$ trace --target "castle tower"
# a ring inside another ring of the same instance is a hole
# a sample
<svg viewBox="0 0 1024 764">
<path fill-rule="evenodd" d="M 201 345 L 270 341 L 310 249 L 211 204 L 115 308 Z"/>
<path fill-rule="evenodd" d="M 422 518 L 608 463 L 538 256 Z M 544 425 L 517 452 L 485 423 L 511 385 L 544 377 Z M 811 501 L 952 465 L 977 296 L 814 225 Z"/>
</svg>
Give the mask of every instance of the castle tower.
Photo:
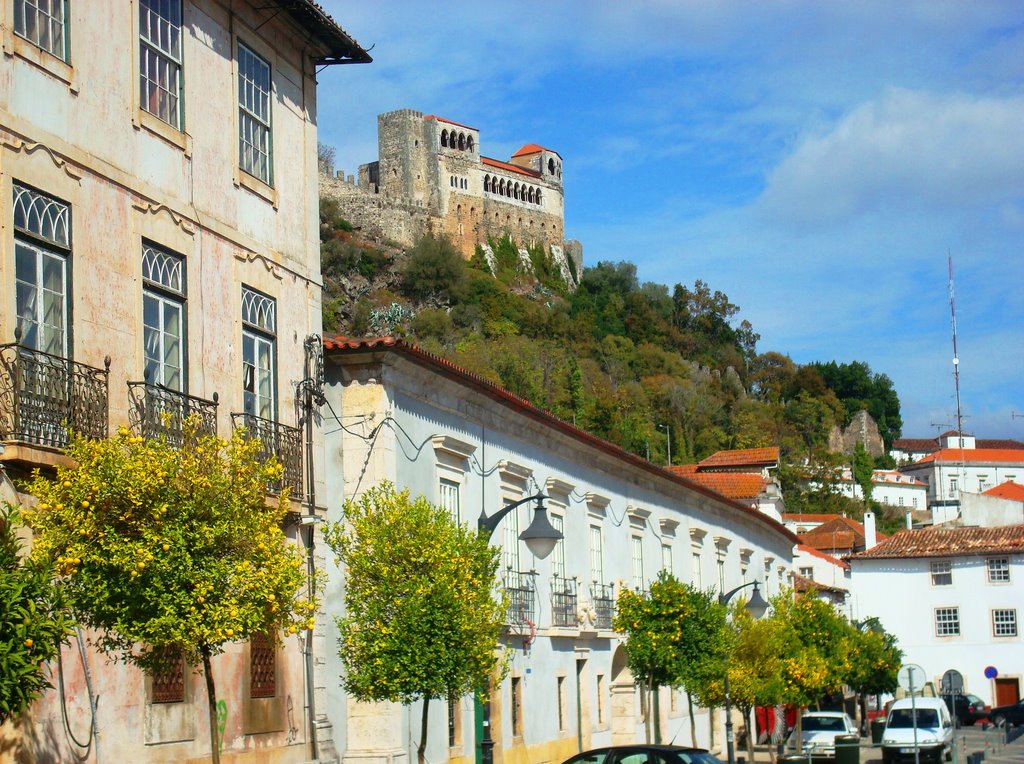
<svg viewBox="0 0 1024 764">
<path fill-rule="evenodd" d="M 390 197 L 408 199 L 420 206 L 428 205 L 436 181 L 433 185 L 428 177 L 431 173 L 427 162 L 428 148 L 428 137 L 422 113 L 411 109 L 402 109 L 378 115 L 378 173 L 379 193 Z"/>
<path fill-rule="evenodd" d="M 538 173 L 544 181 L 562 188 L 562 159 L 557 152 L 535 144 L 527 144 L 514 153 L 511 159 L 511 163 Z"/>
</svg>

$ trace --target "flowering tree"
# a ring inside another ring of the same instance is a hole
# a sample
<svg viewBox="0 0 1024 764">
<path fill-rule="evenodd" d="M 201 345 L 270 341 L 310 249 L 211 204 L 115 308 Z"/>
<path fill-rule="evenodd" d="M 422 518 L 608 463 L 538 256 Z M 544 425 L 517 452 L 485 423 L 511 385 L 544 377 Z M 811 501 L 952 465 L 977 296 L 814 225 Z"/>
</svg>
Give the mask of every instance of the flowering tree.
<svg viewBox="0 0 1024 764">
<path fill-rule="evenodd" d="M 45 561 L 26 557 L 17 534 L 17 526 L 20 521 L 16 510 L 9 506 L 0 511 L 0 724 L 21 714 L 49 685 L 42 666 L 55 657 L 71 629 L 62 589 L 54 583 L 51 566 Z"/>
<path fill-rule="evenodd" d="M 33 558 L 54 564 L 79 622 L 98 630 L 99 649 L 151 671 L 159 671 L 181 655 L 190 665 L 203 667 L 208 695 L 212 758 L 219 763 L 215 689 L 210 660 L 229 643 L 262 633 L 277 639 L 284 628 L 292 633 L 308 626 L 317 603 L 303 598 L 307 583 L 301 549 L 289 544 L 280 526 L 285 514 L 285 496 L 271 506 L 266 500 L 266 485 L 282 475 L 279 463 L 259 460 L 260 443 L 237 431 L 230 441 L 198 435 L 190 424 L 180 449 L 160 440 L 143 440 L 122 427 L 115 438 L 101 442 L 74 438 L 66 452 L 77 466 L 58 469 L 54 479 L 38 475 L 27 490 L 39 500 L 35 510 L 23 513 L 36 534 Z"/>
<path fill-rule="evenodd" d="M 495 595 L 494 578 L 499 562 L 499 551 L 473 529 L 454 521 L 447 510 L 433 505 L 422 497 L 411 499 L 408 490 L 400 492 L 385 482 L 344 504 L 344 521 L 327 526 L 326 540 L 347 572 L 345 597 L 346 615 L 337 619 L 339 631 L 339 653 L 345 670 L 341 680 L 345 690 L 361 701 L 388 701 L 406 703 L 423 700 L 418 761 L 425 762 L 430 699 L 458 697 L 485 685 L 499 663 L 495 650 L 508 603 Z"/>
</svg>

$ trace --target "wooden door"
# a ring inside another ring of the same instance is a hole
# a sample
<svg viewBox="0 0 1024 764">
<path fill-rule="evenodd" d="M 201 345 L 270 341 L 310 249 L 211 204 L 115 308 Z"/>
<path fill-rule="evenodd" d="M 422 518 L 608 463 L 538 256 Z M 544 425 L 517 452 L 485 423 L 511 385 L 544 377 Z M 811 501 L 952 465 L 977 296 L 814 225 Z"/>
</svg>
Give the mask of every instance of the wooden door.
<svg viewBox="0 0 1024 764">
<path fill-rule="evenodd" d="M 995 678 L 995 699 L 994 706 L 1002 706 L 1017 703 L 1020 698 L 1019 678 Z"/>
</svg>

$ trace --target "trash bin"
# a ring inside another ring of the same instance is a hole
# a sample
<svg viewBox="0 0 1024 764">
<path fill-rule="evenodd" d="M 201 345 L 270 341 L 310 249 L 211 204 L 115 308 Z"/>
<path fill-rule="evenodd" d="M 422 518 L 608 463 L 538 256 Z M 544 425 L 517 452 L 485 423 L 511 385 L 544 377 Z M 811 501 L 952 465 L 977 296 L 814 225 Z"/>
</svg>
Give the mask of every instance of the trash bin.
<svg viewBox="0 0 1024 764">
<path fill-rule="evenodd" d="M 835 764 L 859 764 L 860 760 L 859 744 L 860 738 L 856 735 L 840 735 L 835 738 Z"/>
<path fill-rule="evenodd" d="M 871 743 L 876 745 L 881 743 L 883 738 L 885 727 L 885 719 L 880 717 L 872 720 L 870 725 Z"/>
</svg>

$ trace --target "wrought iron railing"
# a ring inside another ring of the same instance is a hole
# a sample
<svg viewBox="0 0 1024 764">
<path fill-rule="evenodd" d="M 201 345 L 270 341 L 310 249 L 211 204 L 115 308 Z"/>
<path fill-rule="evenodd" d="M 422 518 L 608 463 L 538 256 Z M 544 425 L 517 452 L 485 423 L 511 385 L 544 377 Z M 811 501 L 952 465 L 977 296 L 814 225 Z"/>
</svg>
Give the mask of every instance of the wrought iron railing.
<svg viewBox="0 0 1024 764">
<path fill-rule="evenodd" d="M 109 409 L 108 403 L 109 355 L 105 360 L 105 369 L 97 369 L 75 361 L 26 347 L 17 343 L 0 345 L 0 439 L 21 441 L 50 447 L 63 448 L 68 444 L 70 431 L 92 439 L 106 438 L 108 433 Z"/>
<path fill-rule="evenodd" d="M 504 572 L 503 584 L 509 598 L 508 623 L 513 626 L 529 623 L 535 623 L 536 587 L 534 579 L 537 573 L 516 571 L 509 569 Z"/>
<path fill-rule="evenodd" d="M 577 625 L 578 600 L 576 578 L 564 578 L 556 575 L 552 577 L 551 590 L 552 626 L 565 627 L 573 627 Z"/>
<path fill-rule="evenodd" d="M 614 599 L 614 585 L 594 583 L 590 585 L 591 599 L 595 615 L 595 626 L 600 629 L 611 629 L 613 621 L 615 604 Z"/>
<path fill-rule="evenodd" d="M 163 438 L 172 446 L 180 447 L 184 441 L 186 420 L 194 416 L 197 424 L 195 434 L 216 436 L 217 432 L 217 416 L 218 396 L 215 392 L 212 401 L 189 395 L 160 385 L 143 382 L 128 382 L 130 404 L 129 409 L 129 421 L 135 434 L 148 439 Z"/>
<path fill-rule="evenodd" d="M 248 413 L 232 413 L 232 420 L 235 428 L 244 428 L 248 435 L 258 439 L 262 446 L 258 457 L 265 459 L 273 456 L 280 462 L 283 468 L 282 478 L 267 487 L 271 493 L 279 493 L 285 487 L 290 488 L 289 497 L 298 501 L 303 498 L 302 445 L 301 431 L 297 428 L 292 427 Z"/>
</svg>

